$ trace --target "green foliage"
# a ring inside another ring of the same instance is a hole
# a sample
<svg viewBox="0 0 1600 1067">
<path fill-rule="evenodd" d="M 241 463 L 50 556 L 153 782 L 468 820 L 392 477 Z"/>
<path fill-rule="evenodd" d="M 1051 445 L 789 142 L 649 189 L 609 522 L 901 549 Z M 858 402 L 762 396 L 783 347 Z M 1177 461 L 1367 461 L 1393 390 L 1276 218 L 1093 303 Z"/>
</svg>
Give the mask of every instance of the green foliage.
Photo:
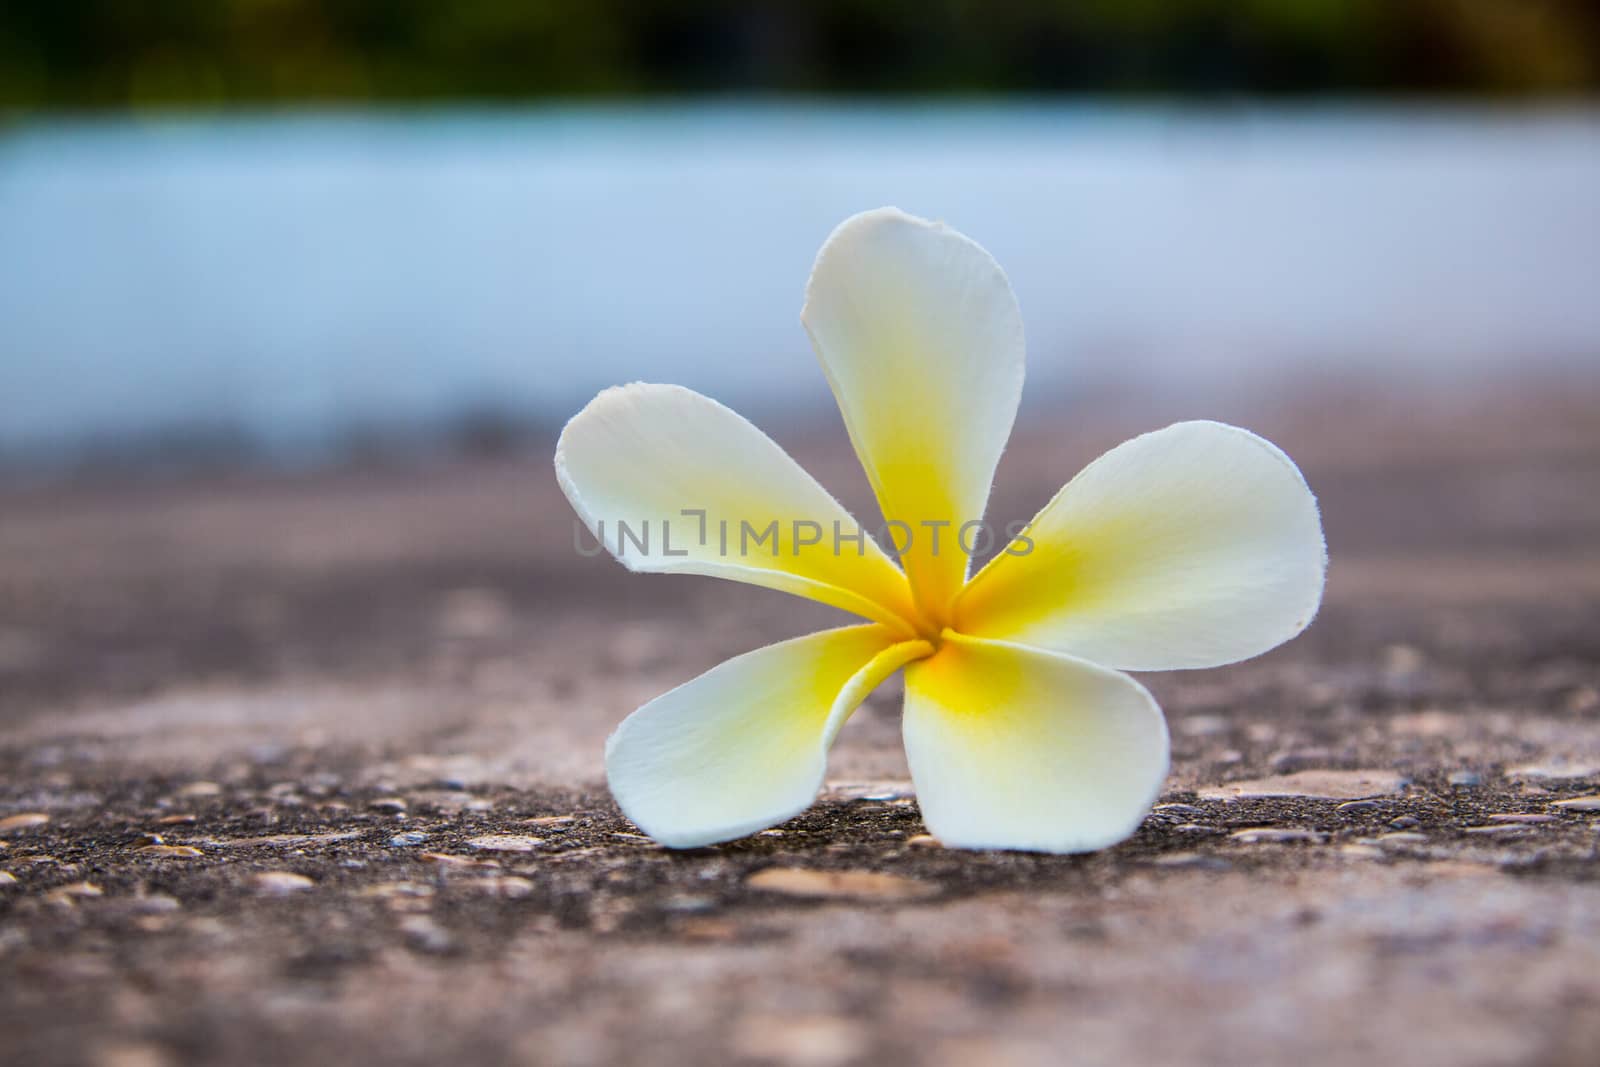
<svg viewBox="0 0 1600 1067">
<path fill-rule="evenodd" d="M 1580 0 L 887 0 L 657 0 L 6 0 L 0 7 L 0 108 L 108 108 L 248 102 L 486 99 L 700 92 L 1151 92 L 1179 94 L 1378 92 L 1588 93 L 1600 83 L 1600 6 Z"/>
</svg>

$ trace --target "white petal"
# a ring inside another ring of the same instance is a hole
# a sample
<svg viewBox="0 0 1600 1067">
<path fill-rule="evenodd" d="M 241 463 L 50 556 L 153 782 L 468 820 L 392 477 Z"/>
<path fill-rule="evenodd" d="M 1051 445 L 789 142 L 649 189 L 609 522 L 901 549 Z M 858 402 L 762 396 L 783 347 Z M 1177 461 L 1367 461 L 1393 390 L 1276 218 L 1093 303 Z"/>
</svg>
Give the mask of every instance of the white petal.
<svg viewBox="0 0 1600 1067">
<path fill-rule="evenodd" d="M 802 316 L 886 519 L 908 525 L 912 544 L 902 560 L 924 613 L 939 625 L 967 572 L 968 557 L 958 547 L 956 534 L 963 523 L 981 519 L 998 459 L 1011 432 L 1024 376 L 1024 338 L 1019 308 L 1004 274 L 987 251 L 954 230 L 887 208 L 856 215 L 837 228 L 822 249 L 812 272 Z"/>
<path fill-rule="evenodd" d="M 1246 430 L 1213 422 L 1183 422 L 1126 442 L 1089 465 L 1038 514 L 1023 535 L 1033 543 L 1027 554 L 1008 554 L 1026 547 L 1019 542 L 993 559 L 962 593 L 955 610 L 956 628 L 966 633 L 1053 649 L 1123 670 L 1155 670 L 1217 666 L 1258 655 L 1299 634 L 1316 614 L 1324 587 L 1326 552 L 1316 501 L 1297 467 L 1280 449 Z"/>
<path fill-rule="evenodd" d="M 812 598 L 910 632 L 903 620 L 913 613 L 905 576 L 838 503 L 780 447 L 749 422 L 717 402 L 683 387 L 637 383 L 604 391 L 565 426 L 554 460 L 561 488 L 592 534 L 630 570 L 693 573 L 739 580 Z"/>
<path fill-rule="evenodd" d="M 605 746 L 610 789 L 624 813 L 649 836 L 669 847 L 688 848 L 734 839 L 786 820 L 810 806 L 823 780 L 828 749 L 843 722 L 873 688 L 910 659 L 932 650 L 925 641 L 894 643 L 895 637 L 885 626 L 868 625 L 826 631 L 775 644 L 732 659 L 639 708 L 618 727 Z"/>
<path fill-rule="evenodd" d="M 1061 852 L 1088 851 L 1112 845 L 1133 833 L 1159 794 L 1168 766 L 1168 735 L 1162 714 L 1150 694 L 1130 677 L 1070 657 L 996 642 L 949 636 L 937 654 L 907 667 L 903 732 L 922 815 L 930 831 L 948 846 Z"/>
</svg>

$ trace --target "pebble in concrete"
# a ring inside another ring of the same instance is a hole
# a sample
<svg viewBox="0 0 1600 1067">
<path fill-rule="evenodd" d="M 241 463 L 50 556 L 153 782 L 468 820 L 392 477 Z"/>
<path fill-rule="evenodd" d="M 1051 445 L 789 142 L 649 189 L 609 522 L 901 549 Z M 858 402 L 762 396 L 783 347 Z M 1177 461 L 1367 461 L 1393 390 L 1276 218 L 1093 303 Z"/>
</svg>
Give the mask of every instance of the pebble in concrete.
<svg viewBox="0 0 1600 1067">
<path fill-rule="evenodd" d="M 744 883 L 751 888 L 800 897 L 902 900 L 929 896 L 938 892 L 937 886 L 914 879 L 884 873 L 854 870 L 840 871 L 820 871 L 803 868 L 772 867 L 753 873 Z"/>
<path fill-rule="evenodd" d="M 541 838 L 523 835 L 491 834 L 469 839 L 467 843 L 471 848 L 488 851 L 524 853 L 533 851 L 544 843 Z"/>
<path fill-rule="evenodd" d="M 1399 793 L 1407 783 L 1405 777 L 1391 770 L 1303 770 L 1271 777 L 1230 783 L 1200 790 L 1199 796 L 1204 799 L 1233 800 L 1276 797 L 1303 797 L 1321 799 L 1350 800 Z"/>
<path fill-rule="evenodd" d="M 285 871 L 268 871 L 256 874 L 253 879 L 253 884 L 258 891 L 270 895 L 285 895 L 311 889 L 315 884 L 311 878 L 297 873 Z"/>
<path fill-rule="evenodd" d="M 1230 834 L 1230 838 L 1245 844 L 1262 843 L 1320 843 L 1326 839 L 1326 835 L 1313 831 L 1301 829 L 1263 827 L 1241 829 Z"/>
<path fill-rule="evenodd" d="M 136 849 L 139 854 L 153 858 L 195 858 L 204 855 L 200 850 L 190 846 L 178 845 L 152 844 Z"/>
</svg>

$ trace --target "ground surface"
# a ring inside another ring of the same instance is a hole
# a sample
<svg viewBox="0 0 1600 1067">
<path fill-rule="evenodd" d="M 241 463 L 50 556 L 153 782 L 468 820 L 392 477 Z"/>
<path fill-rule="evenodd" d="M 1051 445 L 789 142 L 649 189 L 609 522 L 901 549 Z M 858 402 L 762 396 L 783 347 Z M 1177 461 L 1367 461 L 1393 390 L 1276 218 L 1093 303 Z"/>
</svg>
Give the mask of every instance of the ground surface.
<svg viewBox="0 0 1600 1067">
<path fill-rule="evenodd" d="M 718 848 L 672 854 L 635 835 L 600 784 L 603 736 L 630 708 L 730 655 L 834 620 L 825 608 L 711 581 L 639 577 L 574 555 L 568 516 L 542 459 L 161 485 L 7 489 L 0 497 L 0 1056 L 13 1064 L 321 1063 L 1234 1064 L 1594 1064 L 1600 1044 L 1600 800 L 1600 709 L 1600 427 L 1594 395 L 1568 393 L 1412 402 L 1341 393 L 1256 413 L 1252 421 L 1300 458 L 1323 503 L 1334 562 L 1323 615 L 1301 639 L 1257 661 L 1218 671 L 1145 677 L 1171 719 L 1175 761 L 1166 797 L 1132 841 L 1097 855 L 1068 858 L 948 851 L 925 837 L 898 748 L 896 692 L 879 692 L 844 733 L 819 806 L 778 830 Z M 1036 421 L 1007 454 L 994 513 L 1025 518 L 1082 461 L 1160 416 L 1111 406 Z M 860 475 L 824 435 L 796 450 L 849 504 L 862 504 Z"/>
</svg>

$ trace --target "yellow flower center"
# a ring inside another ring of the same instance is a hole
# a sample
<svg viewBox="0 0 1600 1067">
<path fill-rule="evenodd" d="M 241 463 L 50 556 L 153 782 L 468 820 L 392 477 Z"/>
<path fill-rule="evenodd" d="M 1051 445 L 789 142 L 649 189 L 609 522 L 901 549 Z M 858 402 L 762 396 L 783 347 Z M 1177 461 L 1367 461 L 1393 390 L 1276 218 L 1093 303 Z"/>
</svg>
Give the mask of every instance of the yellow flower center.
<svg viewBox="0 0 1600 1067">
<path fill-rule="evenodd" d="M 916 639 L 927 642 L 932 648 L 930 655 L 939 650 L 948 635 L 952 633 L 954 597 L 931 602 L 915 595 L 915 583 L 911 583 L 913 591 L 911 600 L 915 607 L 913 612 L 906 621 L 913 631 Z"/>
</svg>

